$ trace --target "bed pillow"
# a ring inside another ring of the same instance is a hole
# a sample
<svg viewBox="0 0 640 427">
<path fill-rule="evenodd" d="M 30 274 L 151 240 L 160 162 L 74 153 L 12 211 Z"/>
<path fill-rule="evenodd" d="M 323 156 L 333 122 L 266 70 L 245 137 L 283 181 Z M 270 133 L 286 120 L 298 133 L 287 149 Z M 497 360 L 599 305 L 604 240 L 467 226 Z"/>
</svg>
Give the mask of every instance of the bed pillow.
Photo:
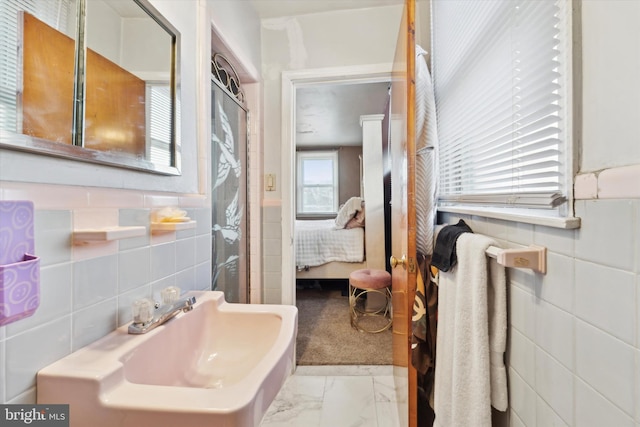
<svg viewBox="0 0 640 427">
<path fill-rule="evenodd" d="M 344 228 L 351 219 L 355 216 L 356 212 L 362 210 L 362 206 L 363 200 L 359 197 L 351 197 L 339 210 L 335 220 L 336 228 Z"/>
<path fill-rule="evenodd" d="M 348 221 L 344 228 L 346 229 L 359 228 L 364 228 L 365 226 L 365 216 L 364 201 L 363 203 L 363 208 L 355 214 L 355 216 Z"/>
</svg>

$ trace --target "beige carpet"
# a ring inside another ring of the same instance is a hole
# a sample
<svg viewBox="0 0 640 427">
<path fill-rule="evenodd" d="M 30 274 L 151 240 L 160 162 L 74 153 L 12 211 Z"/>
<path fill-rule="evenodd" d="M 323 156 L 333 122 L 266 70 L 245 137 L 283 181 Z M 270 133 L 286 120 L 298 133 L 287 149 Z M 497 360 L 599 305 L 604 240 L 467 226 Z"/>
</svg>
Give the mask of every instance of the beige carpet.
<svg viewBox="0 0 640 427">
<path fill-rule="evenodd" d="M 303 365 L 392 365 L 392 333 L 390 329 L 378 334 L 363 333 L 351 328 L 347 296 L 342 296 L 340 290 L 298 289 L 296 298 L 299 311 L 297 346 L 297 364 Z"/>
</svg>

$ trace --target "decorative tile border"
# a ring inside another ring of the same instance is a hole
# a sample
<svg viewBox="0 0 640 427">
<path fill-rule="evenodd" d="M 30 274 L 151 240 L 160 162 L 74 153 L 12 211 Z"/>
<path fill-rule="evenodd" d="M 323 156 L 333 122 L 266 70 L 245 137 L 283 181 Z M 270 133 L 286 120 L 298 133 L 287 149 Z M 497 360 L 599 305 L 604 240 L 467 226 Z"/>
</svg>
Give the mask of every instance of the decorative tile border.
<svg viewBox="0 0 640 427">
<path fill-rule="evenodd" d="M 576 176 L 574 187 L 574 197 L 576 200 L 603 199 L 636 199 L 640 198 L 640 165 L 634 165 L 630 166 L 616 167 L 595 172 L 580 174 Z"/>
</svg>

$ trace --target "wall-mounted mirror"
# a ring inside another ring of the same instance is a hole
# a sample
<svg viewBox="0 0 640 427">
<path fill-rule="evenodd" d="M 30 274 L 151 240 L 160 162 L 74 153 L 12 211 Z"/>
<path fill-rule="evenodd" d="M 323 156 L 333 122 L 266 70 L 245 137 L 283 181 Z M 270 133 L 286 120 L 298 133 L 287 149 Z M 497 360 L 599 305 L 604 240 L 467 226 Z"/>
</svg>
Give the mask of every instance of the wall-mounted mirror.
<svg viewBox="0 0 640 427">
<path fill-rule="evenodd" d="M 180 156 L 179 125 L 180 119 L 178 65 L 179 33 L 145 0 L 51 0 L 36 2 L 21 0 L 3 0 L 0 6 L 0 132 L 0 148 L 12 148 L 147 171 L 175 175 L 180 173 Z"/>
</svg>

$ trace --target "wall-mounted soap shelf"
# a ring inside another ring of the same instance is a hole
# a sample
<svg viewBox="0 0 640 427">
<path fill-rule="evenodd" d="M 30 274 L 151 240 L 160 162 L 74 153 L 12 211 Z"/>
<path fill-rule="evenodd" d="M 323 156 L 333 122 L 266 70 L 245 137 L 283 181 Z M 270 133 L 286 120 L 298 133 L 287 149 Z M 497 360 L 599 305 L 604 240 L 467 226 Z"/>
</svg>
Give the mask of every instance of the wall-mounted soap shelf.
<svg viewBox="0 0 640 427">
<path fill-rule="evenodd" d="M 192 221 L 182 222 L 151 222 L 151 230 L 152 234 L 180 231 L 195 228 L 196 226 L 196 221 Z"/>
<path fill-rule="evenodd" d="M 146 232 L 146 227 L 142 226 L 114 226 L 112 227 L 108 227 L 93 229 L 79 229 L 73 231 L 73 240 L 75 244 L 82 244 L 86 243 L 111 241 L 129 238 L 144 236 Z"/>
</svg>

